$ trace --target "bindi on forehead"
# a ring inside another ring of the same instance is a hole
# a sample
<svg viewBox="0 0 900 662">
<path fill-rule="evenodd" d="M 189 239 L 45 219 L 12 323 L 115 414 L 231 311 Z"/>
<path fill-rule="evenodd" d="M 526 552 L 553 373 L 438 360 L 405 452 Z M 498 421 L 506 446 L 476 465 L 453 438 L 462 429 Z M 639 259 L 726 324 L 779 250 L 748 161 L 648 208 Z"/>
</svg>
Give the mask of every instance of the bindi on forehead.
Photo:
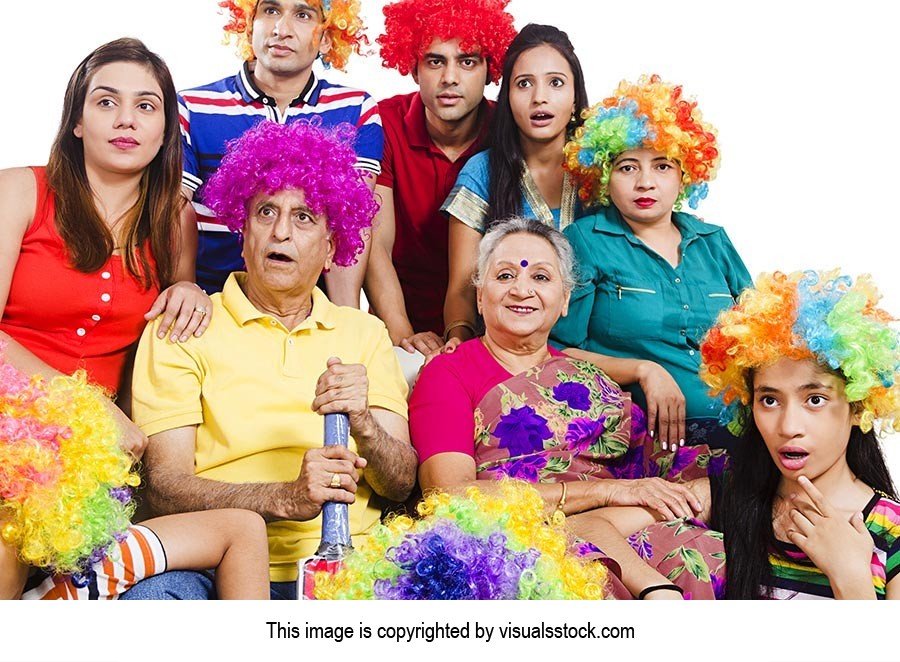
<svg viewBox="0 0 900 662">
<path fill-rule="evenodd" d="M 524 268 L 528 266 L 529 262 L 525 259 L 522 259 L 520 262 L 520 266 Z"/>
</svg>

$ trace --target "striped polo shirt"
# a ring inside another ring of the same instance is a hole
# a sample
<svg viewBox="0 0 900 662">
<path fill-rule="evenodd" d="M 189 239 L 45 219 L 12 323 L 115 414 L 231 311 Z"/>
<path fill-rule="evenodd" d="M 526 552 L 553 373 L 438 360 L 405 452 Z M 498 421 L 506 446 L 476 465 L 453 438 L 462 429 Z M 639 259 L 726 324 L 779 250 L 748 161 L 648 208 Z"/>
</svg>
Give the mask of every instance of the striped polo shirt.
<svg viewBox="0 0 900 662">
<path fill-rule="evenodd" d="M 229 273 L 244 269 L 238 234 L 231 233 L 203 204 L 202 185 L 217 169 L 224 154 L 227 142 L 239 137 L 248 129 L 266 120 L 284 123 L 320 116 L 323 127 L 332 127 L 340 123 L 348 123 L 356 128 L 357 168 L 380 175 L 384 138 L 377 104 L 366 92 L 330 83 L 311 74 L 306 88 L 294 99 L 283 113 L 279 111 L 275 100 L 257 87 L 251 73 L 252 62 L 246 62 L 237 75 L 200 87 L 183 91 L 178 95 L 184 158 L 183 185 L 195 193 L 199 235 L 197 262 L 197 283 L 209 293 L 220 291 Z"/>
</svg>

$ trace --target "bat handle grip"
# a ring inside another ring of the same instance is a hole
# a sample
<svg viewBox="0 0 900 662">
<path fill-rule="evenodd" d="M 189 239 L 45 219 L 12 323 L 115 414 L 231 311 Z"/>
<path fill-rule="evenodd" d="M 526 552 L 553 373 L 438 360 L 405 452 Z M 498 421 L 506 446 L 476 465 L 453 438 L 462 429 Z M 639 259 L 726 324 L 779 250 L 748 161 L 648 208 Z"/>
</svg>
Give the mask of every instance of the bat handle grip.
<svg viewBox="0 0 900 662">
<path fill-rule="evenodd" d="M 330 560 L 337 560 L 343 558 L 346 551 L 352 547 L 349 529 L 349 507 L 347 503 L 325 502 L 322 511 L 322 530 L 321 543 L 316 554 Z M 344 413 L 325 414 L 325 435 L 324 446 L 331 446 L 340 445 L 347 447 L 349 443 L 349 416 Z"/>
</svg>

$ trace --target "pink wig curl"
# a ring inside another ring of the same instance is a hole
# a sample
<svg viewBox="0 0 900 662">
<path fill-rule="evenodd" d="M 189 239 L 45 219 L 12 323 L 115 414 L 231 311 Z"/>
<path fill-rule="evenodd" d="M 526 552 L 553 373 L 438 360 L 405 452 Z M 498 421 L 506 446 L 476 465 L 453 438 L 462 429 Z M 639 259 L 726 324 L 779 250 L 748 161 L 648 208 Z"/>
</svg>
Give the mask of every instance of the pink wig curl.
<svg viewBox="0 0 900 662">
<path fill-rule="evenodd" d="M 355 168 L 356 158 L 353 146 L 356 130 L 346 122 L 331 129 L 322 128 L 320 118 L 315 117 L 311 120 L 282 124 L 266 121 L 247 131 L 240 137 L 228 143 L 226 153 L 217 172 L 210 178 L 204 189 L 204 201 L 232 231 L 242 231 L 248 215 L 248 205 L 254 196 L 262 192 L 270 194 L 289 189 L 302 190 L 307 204 L 316 215 L 325 215 L 335 248 L 334 262 L 340 266 L 353 265 L 364 246 L 363 234 L 370 228 L 378 206 L 361 173 Z"/>
<path fill-rule="evenodd" d="M 321 57 L 326 66 L 333 66 L 341 71 L 345 70 L 349 59 L 353 52 L 360 54 L 369 43 L 368 39 L 364 33 L 365 27 L 360 16 L 360 0 L 305 0 L 309 5 L 323 11 L 324 21 L 319 28 L 331 38 L 332 48 Z M 254 59 L 254 55 L 251 42 L 254 17 L 259 0 L 221 0 L 218 5 L 229 13 L 229 19 L 224 28 L 226 44 L 235 36 L 239 56 L 246 60 Z"/>
<path fill-rule="evenodd" d="M 457 0 L 450 2 L 443 0 L 400 0 L 384 6 L 385 32 L 377 38 L 384 67 L 397 69 L 403 76 L 412 72 L 430 44 L 436 39 L 443 40 L 459 39 L 459 45 L 462 52 L 480 53 L 488 65 L 489 77 L 492 82 L 499 81 L 507 48 L 517 33 L 513 24 L 513 17 L 505 10 L 510 0 Z"/>
</svg>

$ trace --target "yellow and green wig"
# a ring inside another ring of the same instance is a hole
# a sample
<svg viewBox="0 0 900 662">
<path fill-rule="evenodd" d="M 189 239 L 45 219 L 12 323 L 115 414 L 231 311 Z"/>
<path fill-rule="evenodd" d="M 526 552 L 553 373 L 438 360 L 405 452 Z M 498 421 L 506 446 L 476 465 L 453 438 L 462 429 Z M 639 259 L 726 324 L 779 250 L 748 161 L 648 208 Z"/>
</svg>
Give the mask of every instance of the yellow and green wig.
<svg viewBox="0 0 900 662">
<path fill-rule="evenodd" d="M 563 522 L 548 521 L 543 500 L 534 487 L 519 481 L 505 480 L 486 490 L 470 485 L 462 495 L 435 492 L 427 496 L 418 507 L 419 519 L 403 515 L 376 526 L 344 563 L 344 568 L 335 575 L 320 573 L 315 578 L 315 596 L 320 599 L 444 600 L 503 599 L 603 599 L 606 595 L 607 569 L 602 563 L 591 562 L 583 555 L 597 550 L 588 543 L 573 549 Z"/>
<path fill-rule="evenodd" d="M 110 402 L 101 389 L 88 383 L 84 371 L 47 380 L 40 376 L 26 376 L 3 357 L 5 346 L 0 342 L 0 533 L 4 542 L 16 549 L 20 559 L 27 564 L 45 568 L 52 572 L 80 574 L 89 571 L 92 564 L 104 558 L 109 547 L 124 536 L 134 510 L 131 488 L 139 484 L 139 477 L 132 469 L 132 459 L 118 446 L 123 435 L 110 410 Z"/>
</svg>

